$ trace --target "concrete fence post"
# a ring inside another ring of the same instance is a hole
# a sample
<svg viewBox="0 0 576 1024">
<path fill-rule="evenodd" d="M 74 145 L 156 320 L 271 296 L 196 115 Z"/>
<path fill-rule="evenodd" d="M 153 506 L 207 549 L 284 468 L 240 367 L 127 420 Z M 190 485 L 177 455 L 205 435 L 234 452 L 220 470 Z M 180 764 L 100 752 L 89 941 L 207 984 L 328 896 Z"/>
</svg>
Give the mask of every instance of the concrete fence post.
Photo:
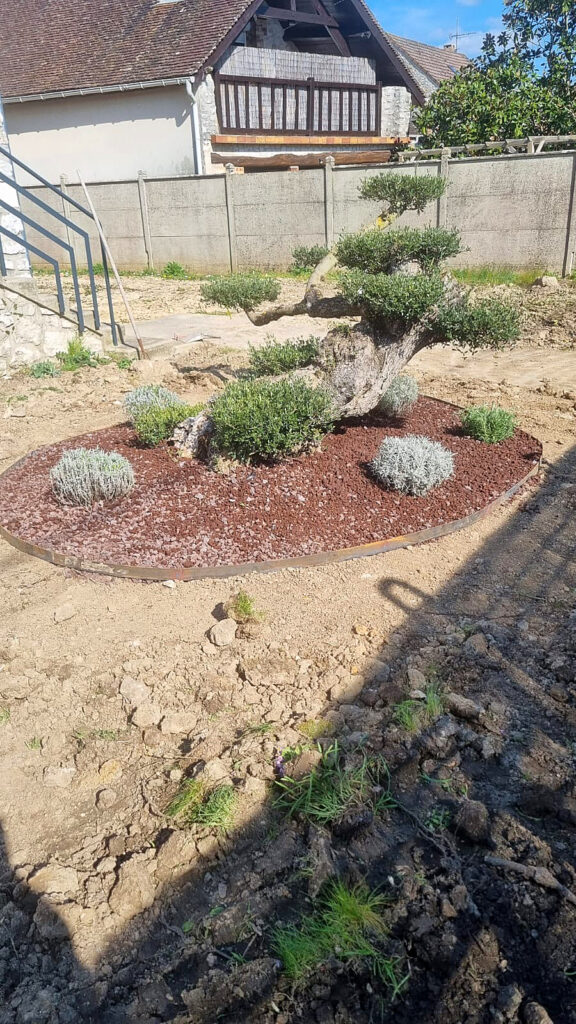
<svg viewBox="0 0 576 1024">
<path fill-rule="evenodd" d="M 84 244 L 79 234 L 66 225 L 65 227 L 67 244 L 71 246 L 75 257 L 77 267 L 82 267 L 87 265 L 87 258 Z M 77 211 L 66 201 L 62 199 L 62 208 L 64 216 L 73 222 L 77 223 Z M 60 175 L 60 187 L 62 192 L 66 195 L 68 194 L 68 188 L 70 183 L 65 175 Z M 67 256 L 59 249 L 56 254 L 59 260 L 67 260 Z"/>
<path fill-rule="evenodd" d="M 448 187 L 443 194 L 438 200 L 437 205 L 437 227 L 446 229 L 448 221 Z M 449 159 L 451 151 L 448 147 L 442 150 L 438 172 L 439 176 L 444 178 L 448 182 L 450 171 Z"/>
<path fill-rule="evenodd" d="M 562 275 L 565 277 L 569 275 L 574 268 L 576 249 L 576 153 L 572 153 L 572 168 L 570 188 L 567 207 L 567 215 L 566 238 L 564 254 L 562 266 Z"/>
<path fill-rule="evenodd" d="M 326 247 L 331 249 L 334 243 L 334 170 L 335 162 L 334 157 L 330 156 L 325 158 L 324 169 L 324 196 L 325 242 Z"/>
<path fill-rule="evenodd" d="M 154 264 L 150 221 L 148 201 L 146 188 L 145 175 L 143 171 L 138 171 L 138 178 L 137 180 L 139 201 L 143 232 L 143 237 L 147 260 L 147 268 L 154 271 Z"/>
<path fill-rule="evenodd" d="M 229 163 L 225 165 L 225 195 L 227 219 L 230 269 L 231 273 L 236 273 L 238 265 L 234 203 L 234 179 L 235 169 L 233 164 Z"/>
</svg>

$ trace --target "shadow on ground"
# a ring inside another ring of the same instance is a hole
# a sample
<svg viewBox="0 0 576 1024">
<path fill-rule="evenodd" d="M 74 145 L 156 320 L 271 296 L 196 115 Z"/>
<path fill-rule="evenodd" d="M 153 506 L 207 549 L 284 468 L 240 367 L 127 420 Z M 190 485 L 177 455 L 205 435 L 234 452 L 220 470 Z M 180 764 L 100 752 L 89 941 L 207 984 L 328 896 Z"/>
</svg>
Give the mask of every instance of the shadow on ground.
<svg viewBox="0 0 576 1024">
<path fill-rule="evenodd" d="M 2 1024 L 180 1022 L 359 1024 L 382 1021 L 392 1024 L 505 1024 L 571 1024 L 576 1021 L 576 909 L 569 893 L 576 892 L 576 788 L 573 783 L 576 733 L 576 559 L 576 449 L 548 470 L 547 480 L 527 494 L 508 521 L 433 599 L 386 575 L 379 582 L 381 597 L 407 611 L 404 626 L 372 659 L 360 691 L 343 699 L 335 716 L 341 755 L 352 768 L 359 748 L 387 759 L 396 806 L 373 818 L 360 807 L 345 835 L 302 821 L 287 821 L 269 807 L 257 812 L 250 824 L 215 845 L 215 854 L 163 891 L 150 910 L 134 919 L 92 975 L 75 960 L 62 914 L 3 865 L 0 897 Z M 326 880 L 335 874 L 381 887 L 388 897 L 386 951 L 399 957 L 408 980 L 403 993 L 391 1002 L 389 989 L 363 965 L 344 965 L 335 953 L 300 990 L 293 990 L 272 953 L 270 930 L 276 921 L 299 921 Z M 432 685 L 443 693 L 443 706 L 426 718 L 417 692 Z M 398 704 L 411 699 L 419 721 L 412 732 L 398 724 Z M 160 849 L 174 836 L 164 827 L 156 842 Z"/>
</svg>

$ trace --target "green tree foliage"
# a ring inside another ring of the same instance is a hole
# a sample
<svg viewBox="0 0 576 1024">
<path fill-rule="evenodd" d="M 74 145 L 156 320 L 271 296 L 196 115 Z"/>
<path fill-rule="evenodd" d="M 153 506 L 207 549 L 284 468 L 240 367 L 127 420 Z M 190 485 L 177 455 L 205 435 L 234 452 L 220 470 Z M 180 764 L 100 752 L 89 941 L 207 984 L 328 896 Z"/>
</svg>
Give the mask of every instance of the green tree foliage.
<svg viewBox="0 0 576 1024">
<path fill-rule="evenodd" d="M 430 271 L 438 267 L 441 262 L 458 254 L 461 250 L 459 231 L 428 227 L 423 229 L 406 228 L 384 231 L 378 228 L 345 236 L 337 243 L 336 252 L 340 265 L 364 271 L 368 273 L 390 273 L 398 266 L 411 261 L 418 262 L 423 271 Z"/>
<path fill-rule="evenodd" d="M 378 201 L 387 204 L 387 211 L 389 215 L 399 216 L 408 210 L 422 212 L 428 203 L 443 196 L 446 186 L 446 180 L 437 176 L 427 175 L 417 177 L 411 172 L 403 173 L 393 172 L 382 172 L 364 180 L 359 186 L 359 193 L 362 198 Z"/>
<path fill-rule="evenodd" d="M 534 135 L 570 134 L 576 132 L 576 5 L 573 0 L 506 0 L 503 21 L 505 28 L 497 39 L 492 35 L 486 36 L 481 55 L 452 79 L 443 83 L 417 117 L 418 129 L 425 134 L 430 145 L 458 145 Z"/>
<path fill-rule="evenodd" d="M 201 288 L 201 295 L 204 300 L 223 306 L 228 309 L 233 309 L 249 311 L 265 301 L 274 301 L 280 295 L 280 283 L 270 276 L 254 272 L 255 273 L 238 273 L 225 276 L 212 276 Z"/>
</svg>

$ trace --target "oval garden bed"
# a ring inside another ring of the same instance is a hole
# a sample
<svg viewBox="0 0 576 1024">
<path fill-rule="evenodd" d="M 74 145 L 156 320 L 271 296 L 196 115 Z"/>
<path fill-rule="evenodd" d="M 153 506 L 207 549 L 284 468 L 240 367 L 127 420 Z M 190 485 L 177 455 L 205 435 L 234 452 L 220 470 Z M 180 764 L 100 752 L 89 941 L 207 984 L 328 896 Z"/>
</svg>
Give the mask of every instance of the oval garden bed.
<svg viewBox="0 0 576 1024">
<path fill-rule="evenodd" d="M 538 441 L 518 429 L 511 438 L 494 446 L 463 436 L 457 407 L 423 396 L 402 422 L 377 413 L 349 422 L 324 438 L 319 449 L 275 464 L 237 465 L 227 476 L 212 471 L 199 461 L 180 458 L 167 443 L 153 449 L 141 447 L 131 426 L 107 428 L 37 450 L 0 476 L 0 528 L 3 536 L 17 547 L 61 565 L 145 578 L 192 578 L 279 567 L 283 564 L 309 564 L 366 554 L 433 538 L 463 525 L 515 491 L 536 470 L 542 452 Z M 118 451 L 133 464 L 136 482 L 133 491 L 122 499 L 85 508 L 60 505 L 53 496 L 48 473 L 65 451 L 80 446 Z M 422 498 L 384 489 L 367 469 L 385 437 L 422 434 L 445 445 L 454 453 L 455 475 Z"/>
</svg>

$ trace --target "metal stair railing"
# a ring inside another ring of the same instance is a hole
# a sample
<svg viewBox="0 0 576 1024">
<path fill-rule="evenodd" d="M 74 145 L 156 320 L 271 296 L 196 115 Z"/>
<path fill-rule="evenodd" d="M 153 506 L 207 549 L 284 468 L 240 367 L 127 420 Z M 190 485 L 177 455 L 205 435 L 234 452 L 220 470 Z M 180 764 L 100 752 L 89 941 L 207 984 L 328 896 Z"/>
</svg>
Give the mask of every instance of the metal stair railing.
<svg viewBox="0 0 576 1024">
<path fill-rule="evenodd" d="M 4 173 L 0 171 L 0 179 L 67 228 L 81 237 L 85 247 L 95 329 L 99 331 L 101 320 L 97 297 L 93 258 L 89 233 L 75 222 Z M 68 253 L 77 309 L 76 313 L 80 334 L 85 326 L 76 258 L 72 245 L 64 241 L 18 208 L 0 200 L 0 206 L 63 249 Z M 95 218 L 90 210 L 39 174 L 1 145 L 0 153 L 61 199 L 95 223 Z M 27 239 L 10 231 L 0 223 L 0 233 L 21 245 L 53 266 L 55 275 L 59 310 L 64 315 L 65 306 L 59 261 L 31 243 Z M 113 345 L 118 345 L 118 326 L 115 319 L 108 262 L 104 245 L 100 239 L 100 249 Z M 0 275 L 6 277 L 8 272 L 0 243 Z"/>
</svg>

